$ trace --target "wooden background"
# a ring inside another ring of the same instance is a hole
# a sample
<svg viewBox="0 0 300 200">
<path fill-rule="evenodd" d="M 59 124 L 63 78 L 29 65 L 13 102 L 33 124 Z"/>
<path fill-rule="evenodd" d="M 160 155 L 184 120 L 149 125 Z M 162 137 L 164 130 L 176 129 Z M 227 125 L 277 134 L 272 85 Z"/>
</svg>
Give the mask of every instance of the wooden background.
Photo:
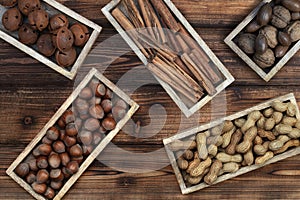
<svg viewBox="0 0 300 200">
<path fill-rule="evenodd" d="M 66 195 L 64 199 L 115 199 L 119 198 L 130 199 L 222 199 L 236 198 L 241 199 L 286 199 L 291 198 L 300 199 L 300 156 L 287 159 L 195 193 L 185 196 L 181 195 L 176 179 L 170 165 L 152 172 L 142 173 L 137 173 L 137 168 L 144 169 L 151 167 L 150 159 L 140 156 L 134 165 L 135 156 L 128 160 L 122 155 L 115 164 L 121 164 L 129 169 L 130 173 L 118 171 L 106 165 L 110 154 L 116 152 L 110 146 L 99 159 L 94 162 Z M 33 199 L 30 195 L 5 174 L 5 171 L 51 117 L 59 107 L 72 92 L 74 83 L 1 40 L 0 45 L 0 146 L 0 199 Z M 300 53 L 296 54 L 288 63 L 270 82 L 266 83 L 227 47 L 223 40 L 254 7 L 261 1 L 259 0 L 173 0 L 173 2 L 202 37 L 213 51 L 230 71 L 236 79 L 234 83 L 218 96 L 216 101 L 204 107 L 198 114 L 193 117 L 199 123 L 204 123 L 219 115 L 230 114 L 252 106 L 265 100 L 291 92 L 295 93 L 298 101 L 300 101 Z M 139 88 L 131 96 L 141 107 L 133 118 L 134 121 L 140 121 L 142 126 L 152 126 L 158 128 L 155 123 L 165 118 L 156 113 L 149 115 L 149 110 L 152 105 L 159 104 L 164 107 L 167 113 L 166 122 L 162 129 L 153 136 L 144 139 L 133 134 L 120 133 L 112 142 L 120 148 L 136 154 L 142 155 L 163 148 L 162 139 L 177 134 L 180 123 L 186 128 L 197 123 L 185 119 L 181 120 L 181 112 L 157 83 L 151 83 Z M 95 45 L 99 47 L 105 40 L 116 34 L 114 29 L 101 13 L 101 9 L 110 0 L 57 0 L 60 2 L 100 25 L 104 28 Z M 116 60 L 103 73 L 114 82 L 131 69 L 135 67 L 142 73 L 141 77 L 128 82 L 128 84 L 137 85 L 153 81 L 149 72 L 146 71 L 134 53 L 130 52 Z M 113 43 L 106 43 L 92 52 L 92 58 L 104 64 L 109 63 L 116 56 L 128 49 L 124 41 L 116 39 Z M 81 76 L 88 71 L 90 66 L 86 65 L 79 72 Z M 142 136 L 146 136 L 151 133 L 149 128 L 141 132 Z M 160 154 L 161 158 L 155 158 L 163 163 L 166 159 L 165 154 Z M 33 120 L 27 126 L 24 122 L 24 118 Z M 127 132 L 133 133 L 129 124 Z"/>
</svg>

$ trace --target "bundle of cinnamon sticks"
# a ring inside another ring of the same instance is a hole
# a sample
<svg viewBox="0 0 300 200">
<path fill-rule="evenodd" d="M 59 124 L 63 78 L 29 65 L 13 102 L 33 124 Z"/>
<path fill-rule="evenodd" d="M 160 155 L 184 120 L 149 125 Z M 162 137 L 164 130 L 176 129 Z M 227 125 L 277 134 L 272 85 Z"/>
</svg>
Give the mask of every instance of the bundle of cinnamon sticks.
<svg viewBox="0 0 300 200">
<path fill-rule="evenodd" d="M 199 45 L 190 35 L 181 23 L 174 17 L 165 3 L 161 0 L 122 0 L 118 6 L 111 11 L 114 17 L 127 33 L 148 60 L 148 69 L 159 78 L 171 86 L 184 101 L 188 105 L 192 105 L 196 103 L 207 94 L 211 96 L 217 93 L 216 88 L 223 80 L 223 77 L 218 69 Z"/>
</svg>

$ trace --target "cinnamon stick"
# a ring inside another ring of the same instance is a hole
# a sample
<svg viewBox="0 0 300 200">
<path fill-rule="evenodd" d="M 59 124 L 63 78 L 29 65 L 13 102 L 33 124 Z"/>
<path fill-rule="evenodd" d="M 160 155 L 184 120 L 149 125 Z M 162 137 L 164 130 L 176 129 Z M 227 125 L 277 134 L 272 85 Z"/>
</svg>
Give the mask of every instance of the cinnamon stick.
<svg viewBox="0 0 300 200">
<path fill-rule="evenodd" d="M 183 61 L 190 70 L 195 76 L 199 82 L 204 88 L 208 93 L 211 97 L 212 96 L 217 93 L 217 92 L 214 86 L 210 80 L 201 72 L 196 65 L 189 56 L 185 53 L 181 55 L 181 57 Z"/>
<path fill-rule="evenodd" d="M 138 0 L 138 3 L 142 13 L 142 15 L 144 19 L 146 27 L 152 27 L 152 22 L 150 17 L 151 15 L 148 4 L 147 5 L 145 0 Z M 148 28 L 148 31 L 150 35 L 154 38 L 155 38 L 155 36 L 154 32 L 152 28 Z"/>
<path fill-rule="evenodd" d="M 168 27 L 176 32 L 177 32 L 181 29 L 180 28 L 175 18 L 174 18 L 172 14 L 166 5 L 162 0 L 151 0 L 151 2 L 153 6 L 157 11 Z"/>
<path fill-rule="evenodd" d="M 176 38 L 178 43 L 181 47 L 181 49 L 184 51 L 182 52 L 189 53 L 191 51 L 189 47 L 184 40 L 180 34 L 176 34 Z"/>
<path fill-rule="evenodd" d="M 140 14 L 140 13 L 133 0 L 124 0 L 123 2 L 124 6 L 126 9 L 131 20 L 137 29 L 138 28 L 144 28 L 145 26 L 144 21 Z"/>
</svg>

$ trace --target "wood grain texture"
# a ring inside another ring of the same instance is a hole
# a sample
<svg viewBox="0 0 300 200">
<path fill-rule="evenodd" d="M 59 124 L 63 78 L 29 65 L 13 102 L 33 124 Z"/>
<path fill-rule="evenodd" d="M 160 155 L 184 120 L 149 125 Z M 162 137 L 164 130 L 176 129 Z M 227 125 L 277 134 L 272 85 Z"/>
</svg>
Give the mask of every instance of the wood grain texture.
<svg viewBox="0 0 300 200">
<path fill-rule="evenodd" d="M 30 195 L 9 177 L 4 172 L 9 166 L 49 120 L 55 112 L 72 92 L 74 83 L 1 40 L 0 45 L 0 145 L 0 199 L 33 199 Z M 181 195 L 174 173 L 170 165 L 156 171 L 149 173 L 136 174 L 121 172 L 106 166 L 96 159 L 63 199 L 115 199 L 120 197 L 130 199 L 275 199 L 300 199 L 300 182 L 299 169 L 300 157 L 296 156 L 262 168 L 195 193 L 185 196 Z M 236 81 L 222 93 L 218 97 L 216 103 L 206 105 L 200 112 L 200 116 L 197 123 L 205 123 L 224 114 L 224 107 L 227 115 L 249 108 L 270 98 L 293 92 L 300 102 L 300 51 L 287 63 L 287 65 L 267 84 L 235 54 L 223 41 L 226 37 L 261 0 L 173 0 L 174 3 L 217 56 L 235 77 Z M 127 52 L 128 48 L 125 42 L 120 39 L 102 49 L 92 53 L 94 57 L 106 63 L 114 62 L 105 72 L 105 76 L 115 83 L 127 72 L 135 67 L 139 69 L 143 77 L 123 85 L 124 88 L 140 83 L 150 82 L 137 90 L 130 96 L 142 107 L 133 117 L 134 121 L 140 120 L 143 128 L 151 123 L 149 113 L 151 106 L 155 104 L 162 104 L 168 114 L 165 124 L 157 134 L 145 139 L 132 136 L 122 131 L 112 142 L 120 147 L 131 152 L 150 152 L 163 147 L 162 139 L 172 136 L 178 132 L 181 113 L 162 88 L 157 84 L 132 51 Z M 61 3 L 103 27 L 102 31 L 94 47 L 117 33 L 101 13 L 101 8 L 111 0 L 57 0 Z M 23 118 L 30 115 L 34 122 L 30 125 L 24 125 Z M 183 124 L 185 129 L 196 124 L 190 120 L 185 120 Z M 83 66 L 80 73 L 89 72 L 88 66 Z M 115 61 L 113 57 L 125 52 L 124 56 Z M 141 133 L 146 135 L 152 133 L 148 129 Z M 160 125 L 152 124 L 155 128 L 160 129 Z M 141 167 L 149 164 L 141 162 Z"/>
</svg>

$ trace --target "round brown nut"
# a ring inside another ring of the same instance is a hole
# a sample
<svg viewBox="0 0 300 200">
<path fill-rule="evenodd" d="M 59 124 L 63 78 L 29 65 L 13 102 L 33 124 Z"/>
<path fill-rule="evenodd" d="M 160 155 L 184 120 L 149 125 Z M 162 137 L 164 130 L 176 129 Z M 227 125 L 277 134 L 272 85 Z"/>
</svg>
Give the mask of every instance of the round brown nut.
<svg viewBox="0 0 300 200">
<path fill-rule="evenodd" d="M 102 121 L 102 125 L 105 129 L 109 131 L 114 129 L 116 126 L 116 122 L 112 117 L 108 117 L 106 118 Z"/>
<path fill-rule="evenodd" d="M 249 33 L 253 33 L 260 29 L 261 27 L 262 26 L 258 24 L 256 20 L 254 20 L 248 24 L 245 29 L 245 32 Z"/>
<path fill-rule="evenodd" d="M 44 184 L 40 184 L 36 182 L 34 182 L 31 186 L 34 191 L 39 194 L 44 194 L 46 192 L 47 186 L 47 185 L 43 183 Z"/>
<path fill-rule="evenodd" d="M 53 46 L 52 38 L 51 34 L 45 33 L 47 34 L 43 34 L 38 38 L 37 43 L 37 48 L 39 52 L 48 57 L 52 56 L 54 53 L 56 49 L 54 45 Z"/>
<path fill-rule="evenodd" d="M 291 39 L 289 35 L 290 34 L 284 33 L 286 32 L 279 31 L 278 36 L 278 40 L 280 44 L 284 46 L 288 46 L 291 45 Z"/>
<path fill-rule="evenodd" d="M 293 12 L 291 15 L 292 20 L 299 20 L 300 18 L 300 12 Z"/>
<path fill-rule="evenodd" d="M 239 36 L 238 41 L 237 43 L 240 48 L 247 54 L 251 54 L 255 53 L 255 42 L 256 36 L 254 34 L 246 33 L 247 34 L 243 34 Z"/>
<path fill-rule="evenodd" d="M 77 145 L 74 145 L 70 148 L 69 153 L 71 157 L 81 157 L 83 153 L 82 148 L 79 144 L 75 144 Z"/>
<path fill-rule="evenodd" d="M 299 0 L 282 0 L 281 3 L 281 4 L 291 11 L 294 12 L 300 12 L 300 4 Z"/>
<path fill-rule="evenodd" d="M 74 41 L 73 33 L 66 27 L 60 27 L 54 34 L 53 41 L 55 45 L 59 50 L 59 51 L 63 52 L 67 52 L 71 50 L 73 45 Z"/>
<path fill-rule="evenodd" d="M 262 54 L 266 52 L 268 48 L 267 40 L 264 35 L 259 34 L 256 39 L 255 44 L 255 49 L 258 54 Z"/>
<path fill-rule="evenodd" d="M 31 26 L 35 29 L 42 31 L 48 26 L 49 22 L 49 16 L 47 12 L 43 9 L 42 8 L 38 8 L 28 14 L 28 21 Z"/>
<path fill-rule="evenodd" d="M 69 21 L 65 15 L 61 14 L 57 14 L 53 16 L 50 19 L 49 26 L 49 30 L 52 31 L 56 30 L 62 27 L 64 27 L 68 28 L 69 24 Z"/>
<path fill-rule="evenodd" d="M 100 128 L 100 125 L 99 120 L 98 120 L 94 118 L 90 118 L 86 120 L 84 124 L 84 128 L 89 131 L 93 132 Z"/>
<path fill-rule="evenodd" d="M 278 28 L 284 28 L 290 23 L 291 19 L 291 15 L 289 11 L 289 10 L 282 6 L 278 6 L 280 5 L 273 7 L 273 16 L 271 22 L 271 24 Z"/>
<path fill-rule="evenodd" d="M 17 4 L 17 0 L 0 0 L 0 4 L 5 7 L 13 7 Z"/>
<path fill-rule="evenodd" d="M 276 28 L 272 26 L 268 25 L 269 26 L 266 26 L 259 30 L 261 31 L 258 33 L 264 35 L 267 40 L 268 46 L 271 48 L 275 48 L 277 45 L 278 44 L 277 35 L 278 32 Z"/>
<path fill-rule="evenodd" d="M 26 16 L 32 11 L 37 8 L 40 8 L 41 7 L 40 2 L 40 0 L 18 0 L 18 7 L 22 13 L 23 14 Z"/>
<path fill-rule="evenodd" d="M 56 194 L 54 190 L 50 187 L 49 186 L 44 194 L 47 199 L 53 199 L 54 198 Z"/>
<path fill-rule="evenodd" d="M 46 136 L 48 139 L 53 141 L 58 139 L 60 135 L 60 131 L 55 127 L 53 126 L 49 128 L 46 133 Z"/>
<path fill-rule="evenodd" d="M 72 32 L 74 36 L 74 42 L 75 46 L 79 46 L 80 47 L 84 46 L 87 41 L 89 37 L 87 33 L 86 35 L 86 29 L 82 27 L 84 27 L 85 26 L 78 23 L 76 23 L 74 24 L 70 27 L 70 29 Z"/>
<path fill-rule="evenodd" d="M 256 20 L 259 25 L 263 26 L 267 24 L 268 24 L 272 17 L 272 8 L 270 4 L 271 3 L 268 3 L 263 6 L 262 6 L 258 12 Z"/>
<path fill-rule="evenodd" d="M 270 67 L 274 64 L 275 60 L 275 57 L 273 51 L 271 49 L 267 49 L 267 51 L 263 54 L 258 54 L 256 53 L 253 58 L 254 62 L 260 66 L 262 68 L 266 68 Z"/>
<path fill-rule="evenodd" d="M 287 32 L 290 36 L 292 42 L 296 42 L 297 41 L 300 39 L 300 21 L 295 21 L 295 22 L 291 24 L 291 25 L 287 27 Z"/>
<path fill-rule="evenodd" d="M 67 135 L 72 137 L 77 135 L 78 133 L 78 128 L 77 128 L 75 123 L 73 122 L 68 124 L 67 123 L 66 130 L 66 135 Z"/>
<path fill-rule="evenodd" d="M 276 58 L 280 58 L 284 56 L 288 50 L 289 48 L 289 46 L 285 46 L 280 45 L 276 46 L 276 47 L 274 51 L 275 55 Z"/>
<path fill-rule="evenodd" d="M 9 31 L 15 31 L 19 29 L 20 26 L 21 28 L 22 22 L 22 16 L 20 12 L 17 8 L 12 8 L 7 10 L 6 10 L 2 17 L 2 23 L 5 29 L 7 29 Z"/>
<path fill-rule="evenodd" d="M 36 30 L 35 30 L 28 24 L 23 24 L 20 28 L 18 32 L 19 41 L 23 43 L 28 45 L 32 45 L 36 42 L 38 38 L 38 34 Z"/>
<path fill-rule="evenodd" d="M 40 184 L 42 183 L 46 183 L 48 181 L 49 177 L 49 173 L 46 169 L 42 169 L 38 171 L 36 177 L 36 182 Z"/>
<path fill-rule="evenodd" d="M 20 164 L 19 164 L 15 170 L 15 172 L 18 176 L 23 177 L 25 177 L 27 174 L 28 176 L 28 174 L 30 170 L 29 165 L 26 163 L 22 163 Z"/>
<path fill-rule="evenodd" d="M 77 171 L 78 173 L 79 165 L 77 161 L 71 161 L 71 163 L 70 161 L 66 167 L 66 172 L 71 175 L 75 174 Z"/>
<path fill-rule="evenodd" d="M 57 51 L 56 54 L 56 60 L 59 65 L 63 67 L 67 67 L 72 66 L 76 59 L 76 52 L 75 48 L 71 48 L 69 51 L 65 52 Z"/>
</svg>

